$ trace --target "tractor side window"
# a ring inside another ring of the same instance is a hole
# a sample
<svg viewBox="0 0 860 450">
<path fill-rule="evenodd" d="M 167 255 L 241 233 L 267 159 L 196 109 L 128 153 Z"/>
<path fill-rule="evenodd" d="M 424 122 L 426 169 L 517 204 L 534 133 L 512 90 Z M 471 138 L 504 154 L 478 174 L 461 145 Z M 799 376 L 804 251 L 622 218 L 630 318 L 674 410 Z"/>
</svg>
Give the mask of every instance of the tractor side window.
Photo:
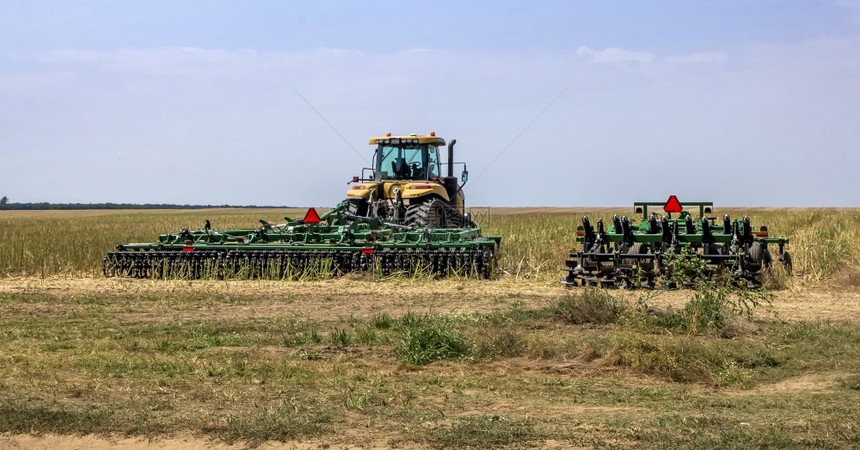
<svg viewBox="0 0 860 450">
<path fill-rule="evenodd" d="M 428 146 L 428 159 L 427 163 L 428 173 L 428 179 L 433 179 L 434 176 L 439 177 L 439 166 L 438 151 L 438 147 L 432 146 Z"/>
<path fill-rule="evenodd" d="M 394 170 L 395 162 L 400 156 L 398 147 L 386 146 L 380 145 L 377 151 L 378 164 L 377 173 L 377 180 L 390 179 L 396 178 L 394 174 Z"/>
</svg>

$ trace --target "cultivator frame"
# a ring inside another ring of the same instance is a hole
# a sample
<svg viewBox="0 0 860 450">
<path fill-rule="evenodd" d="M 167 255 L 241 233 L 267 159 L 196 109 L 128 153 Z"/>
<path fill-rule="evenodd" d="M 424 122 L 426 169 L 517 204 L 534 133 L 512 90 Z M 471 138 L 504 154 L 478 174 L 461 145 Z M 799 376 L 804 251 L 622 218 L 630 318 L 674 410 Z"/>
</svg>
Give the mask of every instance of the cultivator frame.
<svg viewBox="0 0 860 450">
<path fill-rule="evenodd" d="M 184 229 L 179 232 L 159 236 L 158 242 L 122 244 L 104 257 L 103 266 L 105 275 L 144 278 L 250 278 L 289 279 L 338 275 L 354 271 L 376 271 L 385 276 L 396 272 L 419 273 L 442 276 L 452 274 L 489 278 L 494 271 L 496 251 L 501 239 L 497 236 L 483 236 L 478 228 L 422 229 L 384 222 L 379 218 L 369 218 L 349 214 L 349 202 L 343 202 L 321 216 L 312 208 L 301 221 L 285 218 L 286 223 L 274 226 L 261 219 L 259 229 L 211 230 L 208 222 L 203 230 L 191 231 Z"/>
<path fill-rule="evenodd" d="M 675 287 L 674 270 L 679 270 L 674 262 L 686 257 L 698 258 L 706 268 L 705 273 L 691 274 L 686 278 L 710 277 L 724 269 L 735 279 L 752 287 L 760 284 L 760 274 L 773 262 L 768 245 L 777 245 L 779 259 L 790 273 L 792 256 L 784 249 L 789 241 L 784 237 L 769 237 L 767 227 L 754 231 L 748 217 L 733 220 L 725 214 L 720 224 L 715 217 L 708 217 L 714 207 L 712 202 L 680 202 L 673 196 L 666 202 L 634 202 L 635 212 L 643 215 L 639 224 L 625 216 L 613 216 L 610 227 L 605 227 L 602 218 L 593 226 L 587 216 L 582 218 L 582 225 L 577 227 L 576 242 L 583 244 L 581 249 L 570 253 L 566 263 L 568 274 L 561 282 L 570 286 L 617 286 L 627 288 L 637 287 L 654 288 L 661 279 L 665 287 Z M 661 217 L 648 209 L 654 206 L 662 206 L 666 214 Z M 699 216 L 695 218 L 685 210 L 684 206 L 698 208 Z M 671 216 L 677 212 L 677 219 Z"/>
</svg>

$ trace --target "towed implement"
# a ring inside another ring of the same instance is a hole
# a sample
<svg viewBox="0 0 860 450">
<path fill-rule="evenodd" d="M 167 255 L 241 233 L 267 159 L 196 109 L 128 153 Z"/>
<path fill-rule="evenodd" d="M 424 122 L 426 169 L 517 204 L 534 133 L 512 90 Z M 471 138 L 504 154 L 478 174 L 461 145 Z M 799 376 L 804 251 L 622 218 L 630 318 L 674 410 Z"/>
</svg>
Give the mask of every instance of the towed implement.
<svg viewBox="0 0 860 450">
<path fill-rule="evenodd" d="M 724 270 L 735 279 L 753 287 L 761 284 L 761 274 L 774 262 L 768 244 L 778 247 L 777 259 L 791 272 L 791 255 L 784 249 L 789 239 L 782 237 L 769 237 L 766 225 L 755 231 L 748 217 L 733 220 L 726 214 L 719 223 L 716 217 L 708 217 L 713 207 L 713 202 L 680 202 L 674 195 L 666 202 L 634 202 L 635 212 L 643 214 L 639 224 L 627 217 L 613 216 L 609 227 L 599 220 L 593 225 L 588 217 L 584 217 L 576 233 L 576 241 L 583 246 L 578 250 L 571 252 L 566 262 L 569 274 L 561 280 L 565 285 L 637 287 L 654 288 L 659 281 L 666 287 L 675 287 L 677 271 L 686 270 L 676 262 L 695 257 L 704 269 L 696 273 L 686 273 L 687 279 L 698 277 L 710 277 Z M 695 219 L 683 206 L 698 207 L 699 216 Z M 665 215 L 649 212 L 648 207 L 663 206 Z"/>
<path fill-rule="evenodd" d="M 492 275 L 500 236 L 483 236 L 464 210 L 462 186 L 453 175 L 453 139 L 448 146 L 447 176 L 442 176 L 438 149 L 446 143 L 432 133 L 426 136 L 393 136 L 371 138 L 370 143 L 376 146 L 373 168 L 364 169 L 361 177 L 354 177 L 346 199 L 331 210 L 321 215 L 311 208 L 302 220 L 286 218 L 285 224 L 273 225 L 261 219 L 259 228 L 214 231 L 207 220 L 204 229 L 161 235 L 157 242 L 122 244 L 104 257 L 103 266 L 105 276 L 193 278 L 250 278 L 289 279 L 337 275 L 355 271 L 374 271 L 384 275 L 399 272 L 439 275 L 458 274 L 488 278 Z M 464 185 L 468 176 L 465 166 L 460 179 Z"/>
<path fill-rule="evenodd" d="M 492 274 L 499 237 L 484 237 L 478 228 L 423 229 L 383 222 L 378 218 L 367 218 L 348 213 L 349 203 L 344 202 L 320 216 L 311 208 L 304 218 L 275 226 L 261 219 L 262 226 L 256 229 L 212 230 L 208 222 L 203 230 L 191 231 L 184 229 L 177 233 L 161 235 L 157 242 L 124 244 L 106 255 L 103 262 L 104 275 L 143 278 L 245 278 L 286 279 L 339 275 L 353 271 L 373 271 L 385 275 L 400 272 L 439 275 L 458 274 L 488 278 Z"/>
</svg>

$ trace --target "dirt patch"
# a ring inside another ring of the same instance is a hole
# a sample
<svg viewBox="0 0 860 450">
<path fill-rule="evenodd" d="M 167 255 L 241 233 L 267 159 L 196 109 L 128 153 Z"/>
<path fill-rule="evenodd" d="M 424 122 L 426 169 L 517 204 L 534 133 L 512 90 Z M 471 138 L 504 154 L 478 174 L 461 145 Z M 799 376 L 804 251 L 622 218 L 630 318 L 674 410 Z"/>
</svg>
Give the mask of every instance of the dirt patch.
<svg viewBox="0 0 860 450">
<path fill-rule="evenodd" d="M 556 283 L 528 281 L 507 277 L 491 281 L 450 279 L 421 281 L 406 279 L 379 281 L 346 277 L 314 282 L 175 280 L 171 281 L 72 277 L 13 277 L 0 279 L 0 294 L 43 294 L 59 296 L 91 295 L 126 296 L 141 296 L 166 302 L 183 295 L 209 296 L 213 299 L 204 310 L 176 310 L 176 314 L 164 319 L 189 318 L 206 319 L 279 316 L 304 318 L 324 321 L 350 317 L 366 319 L 382 314 L 397 316 L 410 312 L 417 313 L 482 314 L 508 310 L 513 307 L 525 309 L 537 309 L 553 305 L 572 290 Z M 800 321 L 821 320 L 860 321 L 860 291 L 852 285 L 810 287 L 773 291 L 772 312 L 763 307 L 756 314 L 757 320 L 774 320 L 774 311 L 781 320 Z M 611 292 L 634 305 L 642 297 L 657 309 L 680 310 L 693 294 L 688 290 L 662 291 L 626 291 L 616 290 Z M 63 305 L 42 305 L 55 313 L 59 313 Z M 127 318 L 146 313 L 129 312 Z M 222 301 L 225 297 L 239 302 Z M 41 306 L 31 305 L 34 310 Z"/>
<path fill-rule="evenodd" d="M 782 393 L 821 392 L 831 390 L 835 385 L 835 376 L 832 374 L 808 374 L 774 383 L 760 386 L 748 393 L 763 393 L 767 394 Z"/>
<path fill-rule="evenodd" d="M 860 288 L 860 264 L 853 264 L 845 267 L 837 273 L 833 277 L 828 284 L 833 288 L 839 289 L 840 288 L 844 289 L 847 288 L 856 289 Z"/>
<path fill-rule="evenodd" d="M 393 280 L 382 282 L 352 280 L 344 278 L 317 282 L 223 281 L 162 281 L 94 278 L 57 278 L 9 278 L 0 280 L 0 294 L 45 294 L 63 297 L 89 295 L 117 297 L 117 304 L 127 297 L 131 306 L 140 301 L 173 302 L 174 312 L 167 317 L 157 317 L 145 307 L 134 308 L 129 312 L 118 312 L 117 316 L 127 320 L 238 319 L 252 317 L 294 317 L 324 322 L 346 318 L 368 319 L 383 314 L 395 317 L 411 312 L 417 314 L 483 314 L 508 309 L 515 305 L 524 309 L 541 308 L 552 303 L 563 291 L 538 285 L 524 285 L 509 280 L 481 282 L 450 280 L 419 282 L 408 280 Z M 26 306 L 34 311 L 44 310 L 44 314 L 61 314 L 74 304 L 37 303 Z M 181 296 L 212 297 L 205 304 L 205 308 L 183 309 Z"/>
<path fill-rule="evenodd" d="M 208 449 L 220 450 L 247 449 L 247 445 L 238 443 L 232 445 L 208 439 L 191 436 L 160 437 L 156 439 L 115 437 L 92 435 L 78 436 L 47 434 L 35 436 L 31 435 L 19 435 L 1 434 L 0 439 L 0 447 L 11 449 L 70 450 L 111 450 L 116 449 L 127 450 L 173 448 L 181 448 L 185 450 L 201 450 Z M 281 442 L 270 441 L 263 443 L 255 448 L 263 450 L 272 449 L 285 449 L 298 450 L 323 448 L 344 449 L 390 448 L 388 440 L 368 441 L 362 438 L 360 443 L 352 444 L 337 443 L 323 440 L 316 440 Z M 397 448 L 416 449 L 421 447 L 414 444 L 399 442 Z"/>
<path fill-rule="evenodd" d="M 773 295 L 771 307 L 766 306 L 756 311 L 754 319 L 768 321 L 777 319 L 792 321 L 808 321 L 823 320 L 846 321 L 860 321 L 860 290 L 849 287 L 832 287 L 812 287 L 790 290 L 771 291 Z M 694 293 L 688 290 L 662 291 L 654 291 L 621 291 L 619 294 L 633 305 L 642 295 L 648 298 L 648 303 L 658 309 L 665 309 L 671 311 L 681 310 Z"/>
</svg>

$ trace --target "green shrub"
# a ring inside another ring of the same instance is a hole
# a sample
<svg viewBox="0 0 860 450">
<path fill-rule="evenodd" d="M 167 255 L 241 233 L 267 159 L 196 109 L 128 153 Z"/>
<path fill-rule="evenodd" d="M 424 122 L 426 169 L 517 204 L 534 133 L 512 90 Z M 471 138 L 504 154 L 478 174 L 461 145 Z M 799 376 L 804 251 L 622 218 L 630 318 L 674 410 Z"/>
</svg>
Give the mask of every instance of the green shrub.
<svg viewBox="0 0 860 450">
<path fill-rule="evenodd" d="M 725 298 L 712 290 L 704 289 L 699 289 L 685 305 L 683 312 L 681 314 L 683 324 L 687 331 L 694 333 L 708 328 L 719 329 L 725 325 L 726 319 L 724 312 L 725 305 Z"/>
</svg>

